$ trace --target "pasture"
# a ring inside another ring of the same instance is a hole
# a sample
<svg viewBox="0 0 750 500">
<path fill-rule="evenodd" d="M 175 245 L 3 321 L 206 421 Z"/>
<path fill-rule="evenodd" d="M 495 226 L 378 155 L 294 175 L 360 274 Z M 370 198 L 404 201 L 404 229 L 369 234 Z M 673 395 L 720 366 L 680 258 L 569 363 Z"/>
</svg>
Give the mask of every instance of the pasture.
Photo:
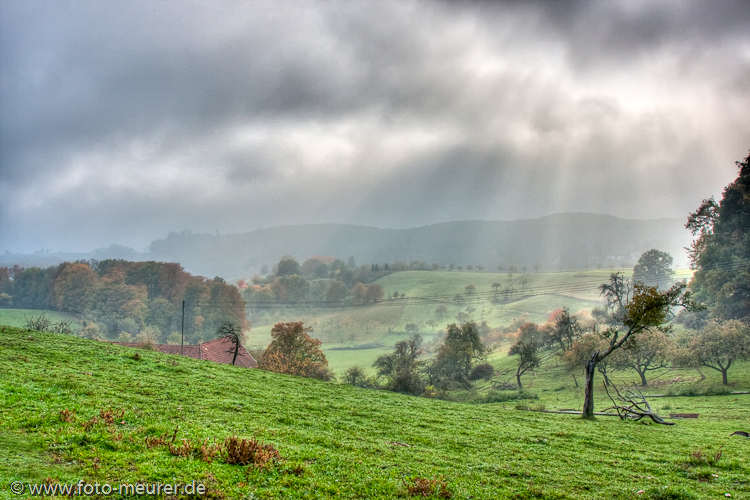
<svg viewBox="0 0 750 500">
<path fill-rule="evenodd" d="M 674 426 L 645 425 L 609 417 L 587 422 L 574 416 L 518 410 L 513 403 L 473 405 L 401 395 L 222 365 L 67 336 L 0 327 L 0 457 L 0 498 L 15 498 L 6 487 L 13 481 L 58 483 L 93 482 L 202 482 L 214 498 L 408 498 L 418 478 L 444 483 L 452 498 L 483 499 L 506 498 L 588 499 L 593 498 L 703 499 L 730 496 L 740 499 L 750 494 L 749 441 L 729 434 L 747 428 L 749 396 L 719 396 L 710 398 L 674 398 L 671 405 L 706 406 L 699 419 L 681 420 Z M 219 454 L 209 462 L 194 454 L 173 454 L 166 445 L 147 445 L 174 436 L 175 444 L 222 443 L 226 437 L 256 438 L 274 446 L 285 460 L 264 468 L 226 464 Z M 541 394 L 556 394 L 554 378 L 533 388 Z M 742 365 L 743 380 L 747 380 L 748 365 Z M 606 405 L 600 393 L 597 410 Z"/>
</svg>

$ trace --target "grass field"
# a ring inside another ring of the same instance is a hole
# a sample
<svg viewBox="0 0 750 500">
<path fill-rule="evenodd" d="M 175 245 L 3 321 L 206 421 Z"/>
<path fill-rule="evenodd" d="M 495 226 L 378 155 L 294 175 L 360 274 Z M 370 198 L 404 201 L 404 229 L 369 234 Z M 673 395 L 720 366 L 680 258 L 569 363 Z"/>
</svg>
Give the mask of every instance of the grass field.
<svg viewBox="0 0 750 500">
<path fill-rule="evenodd" d="M 746 498 L 750 495 L 750 441 L 728 434 L 750 428 L 750 396 L 664 398 L 659 404 L 700 410 L 700 419 L 682 420 L 675 426 L 646 425 L 605 417 L 589 422 L 574 416 L 516 410 L 512 403 L 475 405 L 412 397 L 227 366 L 66 336 L 0 327 L 0 498 L 18 498 L 9 491 L 11 481 L 75 483 L 80 480 L 103 483 L 136 482 L 202 482 L 209 490 L 209 498 L 407 498 L 416 478 L 444 480 L 453 498 L 581 499 L 628 498 L 675 499 Z M 195 456 L 175 456 L 164 446 L 146 447 L 146 438 L 170 437 L 177 428 L 176 443 L 223 441 L 226 436 L 253 437 L 275 446 L 285 461 L 269 468 L 229 465 L 218 456 L 210 464 Z M 552 405 L 556 398 L 575 398 L 562 375 L 552 371 L 527 380 L 540 398 L 532 403 Z M 743 364 L 730 377 L 737 387 L 748 385 L 750 366 Z M 602 393 L 598 395 L 596 409 L 606 406 Z M 105 422 L 110 408 L 118 417 Z M 75 412 L 65 421 L 63 410 Z"/>
<path fill-rule="evenodd" d="M 377 356 L 389 351 L 394 343 L 407 337 L 405 326 L 409 323 L 420 325 L 420 333 L 427 341 L 448 323 L 456 322 L 456 314 L 466 311 L 475 322 L 486 321 L 490 327 L 506 326 L 519 319 L 542 323 L 547 321 L 551 313 L 560 308 L 567 307 L 574 313 L 588 310 L 602 304 L 597 287 L 606 282 L 612 270 L 581 270 L 549 273 L 491 273 L 432 271 L 408 271 L 389 274 L 376 282 L 383 287 L 385 297 L 393 297 L 394 292 L 406 295 L 404 299 L 386 300 L 374 305 L 334 308 L 289 308 L 248 314 L 253 324 L 248 343 L 264 347 L 271 341 L 270 330 L 276 322 L 301 321 L 314 328 L 313 335 L 323 341 L 323 347 L 332 370 L 339 375 L 351 366 L 358 365 L 369 371 Z M 351 346 L 375 343 L 383 345 L 385 349 L 330 351 L 332 347 Z M 690 277 L 690 271 L 677 271 L 675 278 L 680 279 Z M 497 293 L 501 301 L 493 303 L 496 290 L 491 286 L 498 283 Z M 474 285 L 475 293 L 466 294 L 466 285 Z M 438 315 L 436 308 L 443 305 L 448 313 Z M 461 294 L 463 301 L 458 304 L 453 298 Z M 438 324 L 435 329 L 427 323 L 432 319 Z M 504 295 L 503 290 L 514 289 L 513 294 Z M 631 274 L 633 270 L 623 269 L 624 274 Z"/>
<path fill-rule="evenodd" d="M 53 322 L 68 321 L 72 321 L 72 326 L 76 329 L 80 329 L 81 325 L 81 321 L 79 317 L 74 314 L 55 311 L 46 311 L 22 309 L 0 309 L 0 325 L 5 325 L 19 327 L 25 327 L 27 318 L 36 317 L 43 313 L 46 315 L 44 316 Z"/>
</svg>

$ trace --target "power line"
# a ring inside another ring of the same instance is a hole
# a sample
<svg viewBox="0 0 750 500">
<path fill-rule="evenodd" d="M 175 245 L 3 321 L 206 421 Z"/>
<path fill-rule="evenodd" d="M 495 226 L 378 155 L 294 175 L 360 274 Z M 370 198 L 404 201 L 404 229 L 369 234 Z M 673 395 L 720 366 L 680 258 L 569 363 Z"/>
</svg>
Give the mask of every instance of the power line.
<svg viewBox="0 0 750 500">
<path fill-rule="evenodd" d="M 523 283 L 518 283 L 526 276 L 522 274 L 516 281 L 512 281 L 505 288 L 494 291 L 467 293 L 434 294 L 429 296 L 415 296 L 398 299 L 391 299 L 369 303 L 333 303 L 326 301 L 301 301 L 292 303 L 281 301 L 274 301 L 251 303 L 225 302 L 188 302 L 187 306 L 207 308 L 248 307 L 254 309 L 297 309 L 304 308 L 347 309 L 370 307 L 376 305 L 380 307 L 396 307 L 426 305 L 443 305 L 455 302 L 473 304 L 498 298 L 502 295 L 508 300 L 508 295 L 512 298 L 520 299 L 546 295 L 583 293 L 595 291 L 602 285 L 602 280 L 598 278 L 570 283 L 550 284 L 526 287 Z M 690 278 L 694 274 L 690 271 L 682 271 L 683 276 L 666 277 L 660 274 L 652 274 L 643 276 L 643 281 L 652 284 L 667 286 L 682 279 Z M 737 259 L 718 264 L 714 269 L 729 272 L 750 267 L 750 259 Z M 453 300 L 458 296 L 462 297 L 460 301 Z M 560 271 L 553 274 L 559 274 L 567 271 Z M 522 286 L 514 289 L 513 285 Z"/>
</svg>

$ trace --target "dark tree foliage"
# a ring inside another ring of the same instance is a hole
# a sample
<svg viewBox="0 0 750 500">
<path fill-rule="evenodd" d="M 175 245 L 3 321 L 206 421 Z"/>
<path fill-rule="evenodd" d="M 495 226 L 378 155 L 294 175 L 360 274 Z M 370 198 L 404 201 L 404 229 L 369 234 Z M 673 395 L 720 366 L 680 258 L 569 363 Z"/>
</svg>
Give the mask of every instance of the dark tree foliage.
<svg viewBox="0 0 750 500">
<path fill-rule="evenodd" d="M 428 374 L 433 385 L 439 385 L 445 388 L 450 388 L 452 384 L 466 387 L 470 386 L 469 381 L 469 375 L 476 361 L 483 360 L 488 352 L 487 348 L 482 344 L 477 325 L 473 322 L 468 322 L 459 326 L 455 324 L 448 325 L 443 345 L 439 349 L 437 355 L 432 362 Z"/>
<path fill-rule="evenodd" d="M 744 161 L 736 162 L 740 172 L 737 179 L 725 188 L 722 198 L 718 203 L 711 199 L 704 200 L 696 212 L 690 214 L 686 226 L 696 237 L 689 252 L 692 260 L 692 266 L 696 271 L 690 286 L 697 298 L 709 307 L 712 316 L 721 319 L 742 319 L 750 316 L 750 153 Z"/>
<path fill-rule="evenodd" d="M 114 339 L 122 332 L 137 333 L 147 327 L 156 328 L 160 342 L 165 340 L 171 332 L 179 331 L 181 326 L 181 304 L 184 299 L 188 303 L 185 312 L 185 334 L 189 343 L 212 338 L 222 321 L 230 321 L 243 327 L 247 326 L 243 301 L 237 288 L 220 280 L 212 280 L 190 275 L 179 264 L 155 262 L 132 262 L 116 259 L 108 259 L 99 262 L 91 261 L 66 262 L 46 269 L 13 267 L 5 269 L 0 275 L 10 277 L 9 297 L 0 297 L 8 302 L 7 306 L 28 309 L 49 309 L 76 312 L 95 325 L 107 338 Z M 9 286 L 1 283 L 4 291 Z"/>
<path fill-rule="evenodd" d="M 674 259 L 667 253 L 655 249 L 651 249 L 640 256 L 638 263 L 634 266 L 633 281 L 640 282 L 652 286 L 660 286 L 665 289 L 669 284 L 674 273 L 671 268 Z"/>
<path fill-rule="evenodd" d="M 412 339 L 401 341 L 395 344 L 392 354 L 385 354 L 378 357 L 373 365 L 377 370 L 377 376 L 387 378 L 385 389 L 393 391 L 416 395 L 422 394 L 424 387 L 424 383 L 420 376 L 420 372 L 423 364 L 418 358 L 422 356 L 421 343 L 421 337 L 417 333 Z"/>
<path fill-rule="evenodd" d="M 511 347 L 508 353 L 509 356 L 518 355 L 518 366 L 516 374 L 518 390 L 522 391 L 523 387 L 521 381 L 521 376 L 528 371 L 530 371 L 538 367 L 540 363 L 540 360 L 537 353 L 537 349 L 536 345 L 533 341 L 528 343 L 521 341 L 519 341 Z"/>
<path fill-rule="evenodd" d="M 334 303 L 338 303 L 345 299 L 349 293 L 344 283 L 337 280 L 332 281 L 326 294 L 326 302 Z"/>
<path fill-rule="evenodd" d="M 568 308 L 564 308 L 554 316 L 554 322 L 551 328 L 547 330 L 550 340 L 555 344 L 559 346 L 560 350 L 563 354 L 571 350 L 574 343 L 583 333 L 583 328 L 580 326 L 576 317 L 571 315 Z"/>
<path fill-rule="evenodd" d="M 299 263 L 296 260 L 289 258 L 283 259 L 278 263 L 276 275 L 280 277 L 296 275 L 301 275 L 302 273 Z"/>
<path fill-rule="evenodd" d="M 371 385 L 366 374 L 362 368 L 358 366 L 354 366 L 347 369 L 344 374 L 342 378 L 343 383 L 363 388 L 370 388 Z"/>
<path fill-rule="evenodd" d="M 493 367 L 488 363 L 484 363 L 475 366 L 469 374 L 468 379 L 472 381 L 483 380 L 489 380 L 494 375 L 495 371 Z"/>
</svg>

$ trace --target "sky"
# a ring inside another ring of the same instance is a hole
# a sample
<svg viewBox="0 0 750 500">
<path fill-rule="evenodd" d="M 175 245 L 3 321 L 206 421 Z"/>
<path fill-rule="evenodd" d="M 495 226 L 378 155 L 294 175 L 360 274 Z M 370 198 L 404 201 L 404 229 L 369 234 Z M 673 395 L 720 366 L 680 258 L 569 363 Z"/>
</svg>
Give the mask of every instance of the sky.
<svg viewBox="0 0 750 500">
<path fill-rule="evenodd" d="M 746 158 L 750 143 L 750 1 L 509 1 L 505 2 L 373 1 L 62 1 L 4 0 L 0 2 L 0 252 L 87 251 L 117 243 L 141 250 L 174 229 L 226 234 L 279 225 L 332 222 L 400 229 L 454 220 L 506 220 L 532 218 L 560 212 L 591 212 L 639 219 L 683 217 L 738 176 L 734 162 Z"/>
</svg>

